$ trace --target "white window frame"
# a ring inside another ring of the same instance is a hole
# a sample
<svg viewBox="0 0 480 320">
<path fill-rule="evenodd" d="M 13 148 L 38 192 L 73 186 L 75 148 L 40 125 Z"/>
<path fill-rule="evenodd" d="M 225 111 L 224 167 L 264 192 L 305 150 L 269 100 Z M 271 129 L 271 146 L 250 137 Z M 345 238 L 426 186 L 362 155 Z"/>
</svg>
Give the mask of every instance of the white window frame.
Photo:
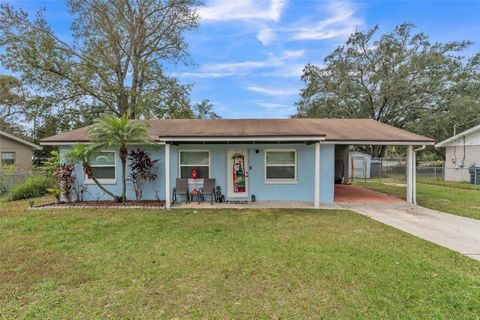
<svg viewBox="0 0 480 320">
<path fill-rule="evenodd" d="M 0 161 L 2 165 L 16 165 L 16 152 L 12 151 L 2 151 L 0 155 Z M 7 153 L 9 154 L 13 154 L 13 164 L 8 164 L 4 163 L 3 154 L 7 154 Z"/>
<path fill-rule="evenodd" d="M 266 149 L 264 152 L 264 183 L 267 184 L 296 184 L 298 183 L 297 176 L 297 169 L 298 165 L 297 150 L 295 149 Z M 269 152 L 294 152 L 294 154 L 295 162 L 293 166 L 294 167 L 294 178 L 292 179 L 281 179 L 267 178 L 267 167 L 275 167 L 273 166 L 280 167 L 291 166 L 293 165 L 267 165 L 267 153 Z"/>
<path fill-rule="evenodd" d="M 114 153 L 114 168 L 115 178 L 113 179 L 97 179 L 98 182 L 102 184 L 106 184 L 110 185 L 112 184 L 116 184 L 117 180 L 117 152 L 114 150 L 101 150 L 96 153 Z M 86 174 L 85 173 L 85 178 L 84 183 L 87 184 L 95 184 L 95 183 L 91 178 L 90 180 Z M 110 167 L 113 165 L 91 165 L 92 168 L 101 167 Z"/>
<path fill-rule="evenodd" d="M 178 151 L 178 177 L 181 178 L 181 169 L 183 166 L 188 167 L 196 166 L 199 167 L 207 167 L 207 165 L 202 164 L 200 165 L 195 164 L 193 165 L 182 165 L 181 162 L 181 154 L 185 152 L 206 152 L 208 153 L 208 178 L 210 178 L 211 174 L 211 155 L 210 150 L 198 149 L 183 149 Z M 199 183 L 203 183 L 204 178 L 200 178 L 195 181 L 197 182 L 193 181 L 196 180 L 188 177 L 188 183 L 190 184 Z"/>
</svg>

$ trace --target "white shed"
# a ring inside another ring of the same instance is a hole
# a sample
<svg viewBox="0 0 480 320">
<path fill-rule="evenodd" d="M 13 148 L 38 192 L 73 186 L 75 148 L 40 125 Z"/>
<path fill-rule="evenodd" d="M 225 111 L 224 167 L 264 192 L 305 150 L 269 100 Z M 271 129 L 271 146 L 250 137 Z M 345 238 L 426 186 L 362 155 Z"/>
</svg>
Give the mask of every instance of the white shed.
<svg viewBox="0 0 480 320">
<path fill-rule="evenodd" d="M 358 179 L 370 179 L 371 175 L 371 160 L 372 156 L 368 154 L 356 151 L 352 151 L 350 154 L 350 161 L 352 168 L 351 172 L 353 172 L 353 178 Z"/>
</svg>

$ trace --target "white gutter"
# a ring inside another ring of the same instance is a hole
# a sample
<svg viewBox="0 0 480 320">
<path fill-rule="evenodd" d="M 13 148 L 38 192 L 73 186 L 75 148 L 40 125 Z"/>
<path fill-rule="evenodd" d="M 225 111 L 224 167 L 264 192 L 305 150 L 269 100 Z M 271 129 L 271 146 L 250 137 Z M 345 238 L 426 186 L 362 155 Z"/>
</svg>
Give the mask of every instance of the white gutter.
<svg viewBox="0 0 480 320">
<path fill-rule="evenodd" d="M 361 141 L 361 140 L 356 141 L 352 140 L 348 141 L 344 140 L 328 140 L 323 143 L 326 144 L 348 145 L 391 145 L 389 146 L 398 145 L 402 145 L 400 146 L 407 145 L 432 145 L 436 144 L 434 142 L 418 141 L 390 141 L 370 140 Z"/>
<path fill-rule="evenodd" d="M 417 152 L 423 150 L 426 148 L 426 145 L 423 145 L 422 147 L 415 149 L 412 151 Z"/>
<path fill-rule="evenodd" d="M 81 144 L 84 145 L 90 145 L 94 143 L 90 142 L 51 142 L 45 141 L 47 142 L 40 142 L 40 145 L 45 146 L 68 146 Z M 163 141 L 153 141 L 161 145 L 165 144 L 165 142 Z M 132 144 L 135 145 L 137 144 Z"/>
</svg>

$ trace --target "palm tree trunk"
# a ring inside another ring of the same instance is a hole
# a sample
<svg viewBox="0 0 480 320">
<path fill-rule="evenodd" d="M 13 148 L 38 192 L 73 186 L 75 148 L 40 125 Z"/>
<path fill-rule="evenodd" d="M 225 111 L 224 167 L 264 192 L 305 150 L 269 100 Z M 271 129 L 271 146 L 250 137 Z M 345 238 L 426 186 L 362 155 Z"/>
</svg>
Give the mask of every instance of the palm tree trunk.
<svg viewBox="0 0 480 320">
<path fill-rule="evenodd" d="M 104 192 L 115 200 L 119 199 L 118 198 L 118 197 L 108 190 L 102 185 L 99 182 L 91 173 L 91 168 L 88 163 L 87 165 L 84 161 L 84 171 L 87 176 L 94 181 L 95 184 Z"/>
<path fill-rule="evenodd" d="M 121 160 L 122 170 L 122 201 L 126 201 L 126 162 L 128 155 L 128 151 L 125 145 L 124 145 L 120 147 L 120 151 L 119 155 Z"/>
<path fill-rule="evenodd" d="M 108 190 L 102 185 L 100 184 L 96 178 L 92 176 L 91 178 L 100 189 L 104 192 L 110 196 L 116 201 L 118 201 L 118 197 Z"/>
</svg>

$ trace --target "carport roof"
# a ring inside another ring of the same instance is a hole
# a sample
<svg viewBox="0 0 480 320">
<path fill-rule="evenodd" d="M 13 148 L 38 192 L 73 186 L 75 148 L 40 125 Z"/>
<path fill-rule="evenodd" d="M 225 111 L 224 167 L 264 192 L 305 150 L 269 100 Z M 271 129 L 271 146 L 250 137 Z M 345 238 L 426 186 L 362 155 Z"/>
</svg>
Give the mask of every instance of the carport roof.
<svg viewBox="0 0 480 320">
<path fill-rule="evenodd" d="M 369 119 L 318 119 L 306 118 L 304 119 L 215 119 L 211 120 L 185 119 L 145 120 L 149 125 L 148 131 L 153 140 L 166 142 L 211 141 L 219 142 L 224 141 L 314 141 L 323 140 L 327 142 L 343 144 L 414 144 L 418 145 L 433 144 L 435 140 Z M 84 127 L 41 140 L 41 144 L 69 144 L 83 142 L 89 142 L 88 127 Z"/>
</svg>

